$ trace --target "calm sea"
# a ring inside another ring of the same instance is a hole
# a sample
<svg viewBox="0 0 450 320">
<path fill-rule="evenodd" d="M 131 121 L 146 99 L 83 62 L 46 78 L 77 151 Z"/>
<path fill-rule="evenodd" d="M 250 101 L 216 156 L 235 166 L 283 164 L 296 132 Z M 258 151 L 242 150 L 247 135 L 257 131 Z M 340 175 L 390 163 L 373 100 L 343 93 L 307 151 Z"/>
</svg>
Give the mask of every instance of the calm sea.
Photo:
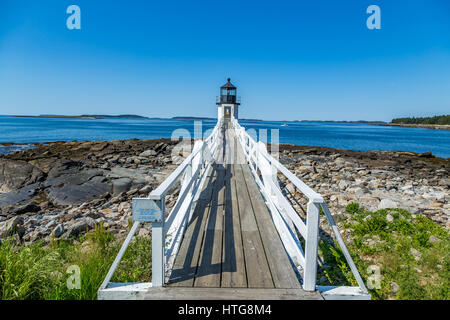
<svg viewBox="0 0 450 320">
<path fill-rule="evenodd" d="M 270 129 L 279 129 L 279 143 L 288 143 L 298 145 L 323 146 L 335 148 L 366 151 L 371 150 L 395 150 L 416 152 L 421 153 L 429 151 L 437 156 L 446 158 L 450 156 L 450 131 L 413 128 L 388 127 L 357 123 L 289 122 L 267 121 L 240 121 L 241 125 L 249 129 L 267 129 L 270 143 Z M 84 140 L 112 140 L 136 138 L 141 139 L 170 138 L 176 129 L 179 135 L 194 134 L 194 120 L 158 119 L 60 119 L 40 118 L 25 118 L 6 116 L 0 116 L 0 143 L 9 142 L 23 144 L 37 142 Z M 28 146 L 0 146 L 0 153 L 7 153 Z M 214 127 L 216 121 L 202 121 L 202 132 Z M 282 126 L 284 122 L 288 126 Z"/>
</svg>

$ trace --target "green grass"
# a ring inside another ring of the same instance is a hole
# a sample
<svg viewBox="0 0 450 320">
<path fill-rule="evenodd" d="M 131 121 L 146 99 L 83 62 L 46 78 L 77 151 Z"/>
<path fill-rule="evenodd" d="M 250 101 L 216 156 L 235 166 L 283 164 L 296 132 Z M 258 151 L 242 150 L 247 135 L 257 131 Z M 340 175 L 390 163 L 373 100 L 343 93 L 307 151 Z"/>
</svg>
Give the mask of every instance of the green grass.
<svg viewBox="0 0 450 320">
<path fill-rule="evenodd" d="M 343 229 L 349 232 L 344 238 L 351 255 L 366 285 L 370 275 L 367 271 L 369 266 L 379 266 L 381 274 L 381 287 L 377 289 L 369 289 L 373 299 L 450 299 L 450 235 L 446 229 L 421 215 L 414 216 L 405 210 L 397 209 L 381 210 L 374 212 L 365 211 L 356 203 L 352 203 L 345 207 L 351 218 L 344 221 Z M 96 299 L 98 290 L 122 243 L 100 224 L 94 230 L 75 240 L 52 240 L 49 244 L 39 243 L 25 246 L 8 239 L 2 241 L 0 247 L 0 296 L 2 300 L 9 299 Z M 112 280 L 118 282 L 148 282 L 151 278 L 151 239 L 135 237 L 125 254 Z M 329 237 L 319 241 L 319 253 L 325 262 L 318 272 L 319 285 L 357 285 L 340 248 Z M 80 271 L 80 289 L 68 289 L 67 281 L 71 274 L 67 273 L 68 268 L 73 265 L 78 266 Z M 419 252 L 420 258 L 416 259 L 411 252 L 412 248 Z M 394 218 L 390 223 L 386 217 L 388 213 Z M 430 241 L 430 235 L 440 240 L 436 242 Z M 395 293 L 393 290 L 394 281 L 398 289 Z"/>
<path fill-rule="evenodd" d="M 443 227 L 420 215 L 414 216 L 410 212 L 400 209 L 385 209 L 374 212 L 365 211 L 356 203 L 351 203 L 346 207 L 346 211 L 351 214 L 351 219 L 344 222 L 344 228 L 351 233 L 345 237 L 347 246 L 362 277 L 366 283 L 371 274 L 367 271 L 369 266 L 377 265 L 380 269 L 381 277 L 381 288 L 369 289 L 373 299 L 439 299 L 446 300 L 450 299 L 450 236 L 448 231 Z M 334 247 L 330 240 L 321 239 L 320 253 L 327 263 L 327 267 L 319 270 L 319 277 L 326 276 L 327 284 L 338 285 L 356 285 L 347 265 L 339 248 Z M 388 221 L 387 214 L 393 216 L 393 221 Z M 430 241 L 431 236 L 436 237 L 438 241 Z M 419 253 L 414 256 L 412 250 Z"/>
<path fill-rule="evenodd" d="M 122 241 L 118 241 L 101 224 L 92 231 L 76 240 L 67 241 L 61 240 L 53 240 L 48 244 L 40 243 L 28 245 L 17 245 L 11 240 L 2 240 L 0 248 L 0 296 L 2 300 L 11 299 L 72 299 L 96 299 L 98 290 L 120 247 Z M 119 282 L 150 281 L 151 275 L 151 239 L 136 237 L 127 250 L 112 280 Z M 78 266 L 80 271 L 80 289 L 69 289 L 66 282 L 72 274 L 67 273 L 69 266 Z"/>
</svg>

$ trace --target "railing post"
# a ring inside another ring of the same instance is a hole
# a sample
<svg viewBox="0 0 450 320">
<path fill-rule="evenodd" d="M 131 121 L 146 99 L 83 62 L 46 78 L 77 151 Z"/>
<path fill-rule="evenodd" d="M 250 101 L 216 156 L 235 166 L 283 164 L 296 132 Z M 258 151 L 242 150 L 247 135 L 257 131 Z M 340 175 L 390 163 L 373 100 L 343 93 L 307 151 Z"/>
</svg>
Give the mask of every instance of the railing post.
<svg viewBox="0 0 450 320">
<path fill-rule="evenodd" d="M 319 204 L 309 201 L 307 208 L 307 214 L 306 229 L 307 229 L 305 249 L 305 260 L 304 281 L 303 286 L 304 290 L 311 291 L 315 291 L 316 287 L 317 268 L 318 248 L 318 240 L 319 222 L 320 208 Z"/>
<path fill-rule="evenodd" d="M 157 222 L 152 223 L 152 287 L 160 287 L 164 285 L 165 273 L 165 263 L 164 259 L 165 253 L 165 236 L 164 231 L 165 193 L 160 199 L 155 201 L 158 206 L 162 212 L 163 217 L 162 222 L 156 223 Z"/>
</svg>

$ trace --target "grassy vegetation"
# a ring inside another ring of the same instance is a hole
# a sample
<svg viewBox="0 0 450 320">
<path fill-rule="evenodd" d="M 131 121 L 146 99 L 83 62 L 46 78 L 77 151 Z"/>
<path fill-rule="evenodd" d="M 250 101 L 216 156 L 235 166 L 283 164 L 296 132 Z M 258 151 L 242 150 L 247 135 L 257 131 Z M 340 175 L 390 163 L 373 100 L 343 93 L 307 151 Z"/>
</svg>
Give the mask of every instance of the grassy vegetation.
<svg viewBox="0 0 450 320">
<path fill-rule="evenodd" d="M 373 299 L 439 299 L 446 300 L 450 299 L 450 234 L 445 228 L 420 215 L 416 216 L 402 209 L 385 209 L 374 212 L 365 211 L 356 203 L 351 203 L 346 208 L 347 212 L 351 214 L 351 220 L 345 221 L 343 227 L 347 230 L 346 241 L 347 246 L 362 277 L 366 284 L 371 273 L 367 272 L 369 266 L 377 265 L 380 269 L 381 279 L 381 286 L 377 289 L 369 289 Z M 326 246 L 333 241 L 321 239 L 320 254 L 326 259 L 327 267 L 319 269 L 319 276 L 327 278 L 327 284 L 338 285 L 357 285 L 351 273 L 339 248 Z"/>
<path fill-rule="evenodd" d="M 15 299 L 96 299 L 98 289 L 101 284 L 119 249 L 122 241 L 119 241 L 100 224 L 93 231 L 78 239 L 72 241 L 54 240 L 45 246 L 43 242 L 26 246 L 16 244 L 11 240 L 2 240 L 0 248 L 0 296 L 2 300 Z M 150 281 L 151 275 L 151 240 L 137 236 L 128 249 L 112 280 L 119 282 Z M 67 280 L 73 273 L 67 273 L 69 267 L 74 265 L 79 266 L 81 284 L 79 289 L 68 289 Z"/>
<path fill-rule="evenodd" d="M 414 118 L 416 117 L 402 118 L 397 118 L 392 120 L 392 123 L 401 124 L 425 124 L 446 125 L 450 125 L 450 115 L 443 115 L 439 116 L 427 117 L 422 117 Z"/>
<path fill-rule="evenodd" d="M 354 261 L 364 281 L 368 284 L 368 267 L 375 265 L 380 268 L 381 286 L 377 289 L 369 289 L 373 299 L 450 299 L 450 235 L 447 230 L 421 215 L 415 216 L 405 210 L 397 209 L 380 210 L 375 212 L 364 211 L 357 203 L 350 203 L 345 210 L 352 215 L 349 220 L 342 221 L 341 230 Z M 12 240 L 2 240 L 0 247 L 0 299 L 96 299 L 98 290 L 122 243 L 100 224 L 94 230 L 73 241 L 53 240 L 48 244 L 39 243 L 26 246 L 17 244 Z M 151 239 L 136 237 L 128 249 L 112 280 L 119 282 L 146 282 L 151 280 Z M 319 244 L 319 254 L 326 263 L 319 268 L 318 277 L 320 285 L 357 285 L 342 253 L 331 238 L 323 238 Z M 71 265 L 79 266 L 81 274 L 81 289 L 68 289 L 67 279 L 72 275 L 66 272 Z"/>
</svg>

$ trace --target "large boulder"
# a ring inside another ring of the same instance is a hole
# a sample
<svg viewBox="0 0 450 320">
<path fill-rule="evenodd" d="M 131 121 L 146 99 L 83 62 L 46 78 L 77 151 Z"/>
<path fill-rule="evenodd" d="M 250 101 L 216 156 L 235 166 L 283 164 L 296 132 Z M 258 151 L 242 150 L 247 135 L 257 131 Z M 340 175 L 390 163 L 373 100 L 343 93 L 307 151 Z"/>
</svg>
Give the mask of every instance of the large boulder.
<svg viewBox="0 0 450 320">
<path fill-rule="evenodd" d="M 112 185 L 103 175 L 106 171 L 99 169 L 83 169 L 80 163 L 72 161 L 62 161 L 51 169 L 46 180 L 43 185 L 46 189 L 47 196 L 53 203 L 63 205 L 77 205 L 100 197 L 107 192 L 112 192 Z"/>
<path fill-rule="evenodd" d="M 24 161 L 18 160 L 12 160 L 0 158 L 0 172 L 2 173 L 0 176 L 0 192 L 7 192 L 14 191 L 24 186 L 38 182 L 43 176 L 43 172 L 34 166 Z"/>
<path fill-rule="evenodd" d="M 15 191 L 11 191 L 7 193 L 0 194 L 0 209 L 2 209 L 12 205 L 15 206 L 19 206 L 24 203 L 29 203 L 39 188 L 39 182 L 34 184 L 28 185 Z"/>
</svg>

